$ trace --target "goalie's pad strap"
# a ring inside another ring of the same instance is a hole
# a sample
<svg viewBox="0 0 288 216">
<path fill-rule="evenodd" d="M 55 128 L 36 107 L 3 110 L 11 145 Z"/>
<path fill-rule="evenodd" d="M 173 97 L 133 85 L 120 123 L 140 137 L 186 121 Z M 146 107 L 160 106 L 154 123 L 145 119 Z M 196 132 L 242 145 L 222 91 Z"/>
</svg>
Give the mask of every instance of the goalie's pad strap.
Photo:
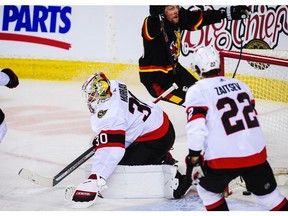
<svg viewBox="0 0 288 216">
<path fill-rule="evenodd" d="M 177 167 L 172 165 L 158 165 L 128 166 L 118 165 L 113 173 L 107 181 L 108 188 L 102 191 L 101 194 L 104 198 L 164 198 L 173 198 L 173 192 L 178 186 L 178 179 L 175 178 L 177 170 Z M 91 165 L 86 165 L 86 177 L 90 175 Z"/>
</svg>

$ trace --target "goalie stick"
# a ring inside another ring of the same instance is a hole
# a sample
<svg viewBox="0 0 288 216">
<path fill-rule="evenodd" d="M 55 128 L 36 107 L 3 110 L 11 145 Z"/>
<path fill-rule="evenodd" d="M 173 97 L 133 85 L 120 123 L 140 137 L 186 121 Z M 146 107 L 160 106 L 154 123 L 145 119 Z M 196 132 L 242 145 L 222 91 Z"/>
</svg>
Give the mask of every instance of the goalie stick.
<svg viewBox="0 0 288 216">
<path fill-rule="evenodd" d="M 19 171 L 18 175 L 23 178 L 34 183 L 39 185 L 48 187 L 52 187 L 56 185 L 60 182 L 66 177 L 74 171 L 81 165 L 94 155 L 94 146 L 92 146 L 73 161 L 68 165 L 65 168 L 52 178 L 45 177 L 31 171 L 27 169 L 23 168 Z"/>
<path fill-rule="evenodd" d="M 94 155 L 94 146 L 92 146 L 73 161 L 62 170 L 56 175 L 55 176 L 51 178 L 42 176 L 38 174 L 27 169 L 23 168 L 18 172 L 18 175 L 24 179 L 39 185 L 42 186 L 49 187 L 53 187 L 63 180 L 66 177 L 73 172 L 90 158 Z M 160 101 L 161 99 L 165 97 L 174 90 L 178 88 L 178 87 L 174 82 L 171 87 L 161 94 L 157 99 L 152 102 L 156 103 Z"/>
</svg>

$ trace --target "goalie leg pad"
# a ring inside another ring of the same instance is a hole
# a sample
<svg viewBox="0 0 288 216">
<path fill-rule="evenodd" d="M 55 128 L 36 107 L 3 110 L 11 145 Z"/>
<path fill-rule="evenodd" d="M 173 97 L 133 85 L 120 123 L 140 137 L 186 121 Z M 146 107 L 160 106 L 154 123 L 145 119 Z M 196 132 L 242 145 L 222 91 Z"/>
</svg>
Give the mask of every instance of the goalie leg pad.
<svg viewBox="0 0 288 216">
<path fill-rule="evenodd" d="M 172 165 L 163 165 L 140 165 L 130 166 L 118 165 L 111 176 L 107 180 L 108 189 L 100 193 L 105 198 L 122 198 L 120 199 L 127 198 L 131 199 L 142 198 L 173 198 L 173 192 L 178 186 L 178 181 L 175 177 L 177 171 L 177 167 Z M 91 169 L 91 165 L 88 164 L 86 167 L 86 176 L 90 175 L 87 172 Z M 138 183 L 141 182 L 141 184 Z"/>
<path fill-rule="evenodd" d="M 179 180 L 180 179 L 176 178 L 177 168 L 176 166 L 163 165 L 162 170 L 163 168 L 164 178 L 164 197 L 168 199 L 170 199 L 174 198 L 174 191 L 178 188 L 179 184 Z"/>
</svg>

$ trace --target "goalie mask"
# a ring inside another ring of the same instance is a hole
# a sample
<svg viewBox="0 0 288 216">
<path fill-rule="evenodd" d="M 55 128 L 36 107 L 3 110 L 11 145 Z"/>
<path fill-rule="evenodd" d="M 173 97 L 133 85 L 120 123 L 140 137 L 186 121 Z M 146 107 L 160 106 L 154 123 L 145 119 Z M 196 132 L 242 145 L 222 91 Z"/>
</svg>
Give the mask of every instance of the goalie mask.
<svg viewBox="0 0 288 216">
<path fill-rule="evenodd" d="M 104 73 L 100 72 L 97 72 L 92 75 L 86 80 L 82 86 L 82 92 L 85 99 L 87 103 L 87 105 L 91 113 L 95 113 L 94 112 L 98 105 L 103 103 L 109 99 L 112 95 L 111 91 L 110 90 L 110 82 L 107 78 Z"/>
<path fill-rule="evenodd" d="M 220 71 L 220 59 L 218 51 L 213 47 L 211 46 L 207 46 L 209 47 L 204 47 L 200 48 L 193 54 L 192 55 L 192 61 L 191 65 L 192 71 L 197 72 L 200 78 L 201 78 L 203 74 L 206 74 L 213 71 L 214 73 L 212 74 L 218 74 Z"/>
</svg>

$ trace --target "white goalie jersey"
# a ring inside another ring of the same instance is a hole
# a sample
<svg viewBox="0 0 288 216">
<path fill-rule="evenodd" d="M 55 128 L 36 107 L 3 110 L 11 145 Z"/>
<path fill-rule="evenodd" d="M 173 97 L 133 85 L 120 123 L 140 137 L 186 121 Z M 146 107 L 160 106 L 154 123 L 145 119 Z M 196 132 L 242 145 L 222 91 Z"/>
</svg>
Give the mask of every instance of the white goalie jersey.
<svg viewBox="0 0 288 216">
<path fill-rule="evenodd" d="M 96 151 L 93 157 L 92 173 L 95 173 L 106 179 L 108 179 L 124 155 L 126 148 L 134 142 L 138 142 L 157 139 L 164 135 L 166 133 L 169 123 L 168 117 L 156 104 L 150 103 L 143 103 L 130 93 L 125 84 L 119 81 L 114 80 L 110 80 L 110 86 L 112 95 L 110 99 L 98 105 L 91 117 L 91 127 L 96 136 L 94 142 L 96 145 Z"/>
</svg>

